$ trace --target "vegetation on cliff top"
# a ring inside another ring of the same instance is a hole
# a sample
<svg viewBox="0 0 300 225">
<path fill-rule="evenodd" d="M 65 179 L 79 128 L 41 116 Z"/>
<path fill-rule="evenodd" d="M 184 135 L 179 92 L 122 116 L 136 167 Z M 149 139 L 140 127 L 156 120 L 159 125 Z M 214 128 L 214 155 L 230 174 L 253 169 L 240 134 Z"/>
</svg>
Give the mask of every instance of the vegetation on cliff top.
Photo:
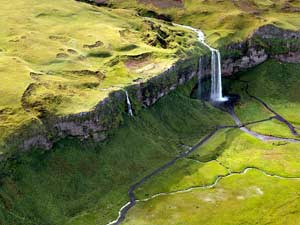
<svg viewBox="0 0 300 225">
<path fill-rule="evenodd" d="M 188 25 L 199 28 L 205 32 L 208 37 L 208 41 L 215 46 L 222 46 L 229 43 L 245 40 L 254 30 L 263 25 L 268 24 L 273 24 L 282 28 L 295 30 L 300 28 L 299 11 L 300 13 L 300 2 L 296 0 L 238 0 L 226 0 L 222 1 L 214 0 L 184 0 L 180 1 L 174 0 L 129 0 L 125 1 L 121 0 L 106 0 L 116 7 L 132 8 L 137 9 L 142 15 L 155 16 L 173 20 L 178 23 Z"/>
<path fill-rule="evenodd" d="M 156 75 L 170 67 L 178 58 L 184 58 L 188 52 L 198 46 L 195 34 L 153 19 L 145 19 L 138 17 L 134 11 L 123 9 L 117 9 L 101 8 L 70 0 L 51 1 L 47 0 L 19 0 L 13 1 L 5 0 L 1 2 L 0 17 L 6 19 L 1 20 L 0 49 L 0 74 L 1 78 L 0 89 L 0 148 L 4 140 L 22 128 L 32 132 L 38 128 L 42 129 L 40 119 L 47 115 L 68 115 L 88 111 L 107 96 L 111 91 L 132 83 L 136 80 L 142 81 Z M 198 54 L 202 54 L 199 48 Z"/>
</svg>

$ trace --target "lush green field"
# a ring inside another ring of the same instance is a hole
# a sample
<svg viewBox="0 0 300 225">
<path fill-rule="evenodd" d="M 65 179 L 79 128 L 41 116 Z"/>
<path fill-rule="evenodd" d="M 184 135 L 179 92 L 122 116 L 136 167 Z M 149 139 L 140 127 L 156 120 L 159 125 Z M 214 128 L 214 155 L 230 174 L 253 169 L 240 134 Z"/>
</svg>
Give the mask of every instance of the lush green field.
<svg viewBox="0 0 300 225">
<path fill-rule="evenodd" d="M 0 17 L 5 19 L 1 20 L 0 49 L 0 74 L 1 78 L 0 89 L 0 154 L 3 141 L 20 129 L 26 129 L 31 132 L 38 127 L 42 129 L 40 118 L 50 115 L 66 115 L 89 111 L 112 91 L 133 83 L 135 79 L 145 80 L 156 75 L 170 67 L 175 61 L 186 56 L 187 52 L 197 49 L 197 54 L 201 54 L 201 50 L 197 47 L 195 34 L 153 19 L 148 20 L 137 16 L 133 10 L 101 8 L 70 0 L 53 1 L 45 0 L 16 0 L 12 2 L 8 0 L 1 1 Z"/>
<path fill-rule="evenodd" d="M 213 138 L 189 157 L 194 160 L 199 161 L 198 166 L 194 163 L 190 163 L 182 168 L 182 163 L 178 162 L 174 167 L 154 179 L 147 182 L 137 193 L 138 199 L 146 199 L 158 193 L 167 193 L 194 188 L 186 192 L 160 196 L 145 202 L 139 202 L 130 212 L 124 224 L 189 224 L 193 225 L 202 224 L 256 224 L 259 220 L 259 224 L 294 224 L 293 220 L 298 217 L 300 213 L 297 209 L 299 191 L 300 173 L 300 144 L 271 142 L 265 143 L 238 130 L 228 130 L 219 133 Z M 204 186 L 212 185 L 218 176 L 225 176 L 214 188 Z M 244 174 L 227 176 L 225 174 L 244 172 L 249 167 L 258 168 L 248 171 Z M 273 175 L 283 176 L 283 178 L 269 177 L 263 172 Z M 215 164 L 213 171 L 205 170 Z M 199 176 L 199 171 L 203 171 L 206 176 Z M 289 177 L 299 177 L 298 180 L 289 179 Z"/>
<path fill-rule="evenodd" d="M 239 93 L 241 97 L 241 101 L 236 108 L 236 113 L 243 122 L 247 122 L 264 119 L 274 115 L 256 100 L 248 96 L 245 91 L 246 84 L 243 82 L 236 82 L 232 80 L 247 81 L 249 86 L 248 90 L 250 94 L 260 98 L 265 102 L 275 111 L 296 127 L 300 132 L 300 118 L 299 114 L 300 110 L 300 94 L 299 90 L 300 82 L 300 76 L 298 71 L 300 70 L 300 64 L 290 64 L 278 63 L 274 61 L 269 61 L 247 72 L 239 74 L 225 82 L 229 87 L 229 92 L 235 93 Z M 252 130 L 269 135 L 284 137 L 294 137 L 286 126 L 277 120 L 273 119 L 272 121 L 249 126 Z"/>
<path fill-rule="evenodd" d="M 228 43 L 244 40 L 247 37 L 256 29 L 260 26 L 267 24 L 274 24 L 277 26 L 287 29 L 299 29 L 300 27 L 299 12 L 295 11 L 300 7 L 299 1 L 295 0 L 291 1 L 285 0 L 241 0 L 237 1 L 227 0 L 222 1 L 214 0 L 184 0 L 182 4 L 174 4 L 175 1 L 169 0 L 160 1 L 156 0 L 149 1 L 145 0 L 131 0 L 127 1 L 119 0 L 107 0 L 117 7 L 132 8 L 137 9 L 143 14 L 150 16 L 154 13 L 146 12 L 150 10 L 157 13 L 166 15 L 178 23 L 189 25 L 202 29 L 206 34 L 210 43 L 216 46 L 221 46 Z"/>
<path fill-rule="evenodd" d="M 183 224 L 196 225 L 200 224 L 215 225 L 248 224 L 246 225 L 263 224 L 270 224 L 274 225 L 285 224 L 297 224 L 300 213 L 298 209 L 299 203 L 299 190 L 300 180 L 296 180 L 280 179 L 266 176 L 260 172 L 255 170 L 249 170 L 246 174 L 240 175 L 233 175 L 222 180 L 215 188 L 209 189 L 195 189 L 189 192 L 160 197 L 144 203 L 139 203 L 130 213 L 129 217 L 123 224 L 129 225 L 172 224 L 176 225 Z"/>
<path fill-rule="evenodd" d="M 186 87 L 185 90 L 175 92 L 159 101 L 151 110 L 142 110 L 139 116 L 134 118 L 126 118 L 124 123 L 108 141 L 102 144 L 84 143 L 73 140 L 66 140 L 59 142 L 51 152 L 42 153 L 36 152 L 22 157 L 15 161 L 2 164 L 0 170 L 4 177 L 1 178 L 0 199 L 0 223 L 8 225 L 20 224 L 25 225 L 34 224 L 38 225 L 47 224 L 89 225 L 96 224 L 104 224 L 116 218 L 119 208 L 127 202 L 127 191 L 130 185 L 180 153 L 186 150 L 182 145 L 193 145 L 214 128 L 217 124 L 232 124 L 230 117 L 209 105 L 190 98 L 183 93 L 191 93 Z M 199 171 L 199 177 L 204 176 L 207 170 L 213 173 L 214 163 Z"/>
<path fill-rule="evenodd" d="M 233 124 L 229 116 L 206 103 L 190 98 L 192 85 L 187 85 L 165 97 L 150 109 L 143 109 L 136 118 L 125 118 L 123 125 L 104 143 L 100 144 L 81 142 L 70 139 L 59 142 L 51 152 L 42 153 L 38 151 L 0 165 L 2 174 L 0 193 L 1 204 L 0 217 L 1 223 L 9 225 L 18 224 L 51 224 L 83 225 L 104 224 L 116 218 L 118 210 L 128 201 L 127 193 L 129 186 L 165 163 L 197 142 L 218 125 Z M 296 196 L 299 191 L 299 181 L 283 178 L 269 177 L 257 170 L 251 170 L 244 174 L 229 176 L 232 172 L 237 173 L 243 172 L 247 167 L 257 168 L 269 174 L 274 174 L 285 177 L 300 177 L 300 147 L 299 143 L 273 142 L 263 142 L 237 129 L 222 129 L 189 157 L 179 160 L 176 164 L 148 181 L 135 192 L 139 199 L 145 199 L 162 192 L 167 193 L 188 189 L 192 187 L 212 185 L 219 176 L 225 177 L 213 189 L 199 188 L 189 192 L 158 197 L 152 200 L 140 203 L 130 211 L 125 224 L 169 224 L 171 219 L 173 224 L 179 224 L 187 221 L 191 224 L 199 224 L 206 220 L 208 224 L 230 224 L 231 217 L 237 224 L 247 220 L 252 225 L 268 212 L 268 216 L 263 221 L 267 223 L 274 219 L 287 224 L 299 213 L 292 211 L 294 204 L 298 204 Z M 270 91 L 276 92 L 281 86 L 281 79 L 286 80 L 285 76 L 278 76 L 282 71 L 286 71 L 292 81 L 289 85 L 293 85 L 297 76 L 298 65 L 282 64 L 270 61 L 249 72 L 241 74 L 227 82 L 226 87 L 227 91 L 241 94 L 241 101 L 235 110 L 245 123 L 271 116 L 262 106 L 246 96 L 241 88 L 245 86 L 238 79 L 249 80 L 249 91 L 268 80 L 273 80 L 272 85 L 268 85 L 265 91 L 253 92 L 275 108 Z M 291 134 L 284 125 L 274 120 L 250 126 L 250 128 L 262 133 L 287 137 Z M 293 93 L 288 93 L 294 89 L 287 88 L 284 94 L 276 96 L 275 103 L 289 101 Z M 291 207 L 279 208 L 290 201 Z M 285 110 L 278 107 L 277 111 L 284 114 Z M 279 218 L 280 213 L 286 214 L 286 218 Z M 290 108 L 292 116 L 295 108 Z M 196 216 L 205 213 L 205 217 Z M 233 211 L 238 211 L 233 218 Z M 208 213 L 211 209 L 215 213 Z"/>
</svg>

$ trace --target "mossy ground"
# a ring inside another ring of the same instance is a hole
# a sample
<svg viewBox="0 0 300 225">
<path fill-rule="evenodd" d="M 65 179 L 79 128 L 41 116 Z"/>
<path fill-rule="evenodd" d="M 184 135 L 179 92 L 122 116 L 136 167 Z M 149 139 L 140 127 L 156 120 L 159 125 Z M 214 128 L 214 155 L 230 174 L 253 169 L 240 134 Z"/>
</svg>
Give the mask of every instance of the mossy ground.
<svg viewBox="0 0 300 225">
<path fill-rule="evenodd" d="M 0 74 L 1 78 L 0 91 L 0 145 L 10 136 L 20 130 L 30 127 L 29 132 L 37 128 L 42 129 L 40 118 L 46 115 L 59 116 L 89 111 L 112 91 L 133 83 L 137 78 L 140 82 L 154 76 L 167 69 L 180 58 L 193 55 L 192 50 L 198 49 L 197 54 L 201 54 L 200 45 L 197 44 L 196 35 L 190 32 L 153 19 L 148 20 L 137 16 L 133 10 L 101 8 L 70 0 L 53 1 L 45 0 L 18 0 L 14 1 L 4 0 L 1 4 L 0 15 L 3 19 L 0 23 L 1 27 L 0 42 Z"/>
<path fill-rule="evenodd" d="M 296 30 L 300 28 L 299 12 L 294 9 L 299 9 L 300 5 L 298 1 L 284 1 L 247 0 L 235 1 L 227 0 L 223 1 L 211 0 L 185 0 L 181 7 L 159 7 L 159 4 L 149 4 L 149 1 L 145 1 L 131 0 L 127 1 L 117 0 L 109 0 L 114 6 L 119 7 L 139 9 L 142 12 L 150 16 L 149 10 L 161 14 L 166 15 L 178 23 L 192 26 L 203 30 L 206 34 L 210 43 L 220 47 L 229 43 L 242 41 L 251 34 L 254 30 L 263 25 L 268 24 L 273 24 L 282 28 Z M 156 1 L 159 2 L 169 2 L 167 1 Z"/>
<path fill-rule="evenodd" d="M 247 224 L 251 225 L 258 224 L 270 224 L 274 225 L 281 224 L 297 224 L 299 216 L 298 206 L 299 204 L 299 180 L 288 180 L 269 177 L 258 171 L 249 170 L 246 174 L 240 175 L 236 175 L 223 179 L 215 188 L 203 190 L 204 189 L 196 189 L 190 192 L 160 197 L 147 202 L 138 203 L 136 207 L 130 213 L 129 217 L 123 224 L 134 225 L 138 224 L 142 225 L 151 224 L 188 224 L 192 225 L 205 224 L 209 225 L 240 224 Z"/>
</svg>

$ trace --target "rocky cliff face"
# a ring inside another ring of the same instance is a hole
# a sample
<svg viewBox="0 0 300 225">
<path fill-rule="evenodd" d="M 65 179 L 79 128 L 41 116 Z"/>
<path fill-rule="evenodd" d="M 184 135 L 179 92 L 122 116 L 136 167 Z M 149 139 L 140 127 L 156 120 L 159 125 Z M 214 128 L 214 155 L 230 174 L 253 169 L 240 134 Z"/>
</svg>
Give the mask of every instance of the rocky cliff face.
<svg viewBox="0 0 300 225">
<path fill-rule="evenodd" d="M 227 76 L 237 72 L 246 70 L 264 62 L 265 61 L 270 58 L 274 58 L 284 62 L 300 63 L 300 31 L 283 30 L 273 25 L 266 25 L 256 30 L 249 39 L 241 43 L 232 44 L 223 48 L 222 51 L 224 54 L 222 67 L 223 69 L 223 75 Z"/>
<path fill-rule="evenodd" d="M 46 131 L 39 133 L 34 133 L 34 136 L 28 137 L 26 134 L 21 136 L 24 140 L 19 147 L 23 150 L 27 151 L 33 148 L 39 148 L 47 150 L 52 148 L 52 144 L 58 140 L 65 137 L 76 137 L 82 139 L 92 139 L 95 141 L 102 141 L 106 139 L 111 131 L 118 127 L 122 121 L 125 112 L 127 112 L 126 97 L 124 90 L 120 90 L 111 93 L 107 98 L 101 101 L 92 111 L 60 117 L 47 117 L 42 120 Z M 157 76 L 152 78 L 145 82 L 141 82 L 127 87 L 129 94 L 134 106 L 135 114 L 142 107 L 149 107 L 157 102 L 161 98 L 166 95 L 171 91 L 176 89 L 179 85 L 183 85 L 196 76 L 197 70 L 197 63 L 198 59 L 195 57 L 179 61 L 168 69 L 168 70 Z"/>
<path fill-rule="evenodd" d="M 96 141 L 101 141 L 105 140 L 110 132 L 119 126 L 122 121 L 123 115 L 126 110 L 126 99 L 124 91 L 121 90 L 111 93 L 109 97 L 102 101 L 91 111 L 57 118 L 45 118 L 43 122 L 45 125 L 45 131 L 30 137 L 25 138 L 20 147 L 21 149 L 28 150 L 35 147 L 46 149 L 50 149 L 55 141 L 68 136 L 76 137 L 82 139 L 92 138 Z M 258 29 L 249 39 L 241 43 L 236 43 L 225 47 L 221 49 L 223 61 L 222 62 L 223 75 L 228 76 L 240 71 L 246 70 L 255 66 L 265 61 L 269 58 L 274 58 L 288 62 L 300 62 L 300 32 L 283 30 L 272 25 L 268 25 Z M 199 60 L 195 56 L 178 62 L 163 73 L 147 81 L 132 85 L 127 88 L 135 109 L 143 107 L 149 107 L 154 104 L 161 98 L 166 95 L 171 91 L 176 89 L 179 85 L 183 85 L 197 76 L 198 64 Z M 204 55 L 202 62 L 202 68 L 205 75 L 210 75 L 210 55 Z M 134 113 L 138 113 L 137 109 Z M 197 79 L 194 79 L 196 84 Z"/>
</svg>

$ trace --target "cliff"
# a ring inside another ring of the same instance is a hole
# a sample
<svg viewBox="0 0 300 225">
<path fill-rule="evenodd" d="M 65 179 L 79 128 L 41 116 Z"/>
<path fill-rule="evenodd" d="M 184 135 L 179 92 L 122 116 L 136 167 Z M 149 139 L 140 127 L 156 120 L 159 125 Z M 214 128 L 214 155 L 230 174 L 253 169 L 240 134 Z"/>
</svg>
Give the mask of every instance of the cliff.
<svg viewBox="0 0 300 225">
<path fill-rule="evenodd" d="M 26 134 L 26 132 L 19 136 L 22 141 L 15 147 L 26 151 L 34 148 L 51 149 L 53 143 L 62 138 L 69 136 L 85 139 L 91 138 L 96 141 L 102 141 L 106 139 L 110 133 L 122 123 L 123 117 L 127 110 L 125 93 L 122 89 L 111 93 L 107 98 L 101 101 L 92 111 L 60 117 L 46 117 L 42 120 L 45 129 L 34 132 L 32 136 Z M 292 62 L 300 62 L 300 31 L 283 30 L 272 25 L 267 25 L 258 29 L 245 41 L 240 43 L 236 43 L 226 46 L 221 49 L 223 61 L 222 62 L 223 75 L 228 76 L 240 71 L 246 70 L 264 62 L 270 58 L 275 58 L 283 61 Z M 197 80 L 196 78 L 199 66 L 198 64 L 199 60 L 195 55 L 179 61 L 163 73 L 147 81 L 132 85 L 126 88 L 133 103 L 134 113 L 138 115 L 140 107 L 149 107 L 154 104 L 161 98 L 180 85 L 184 85 L 191 80 L 196 84 Z M 202 68 L 206 76 L 210 74 L 210 54 L 203 55 Z"/>
</svg>

